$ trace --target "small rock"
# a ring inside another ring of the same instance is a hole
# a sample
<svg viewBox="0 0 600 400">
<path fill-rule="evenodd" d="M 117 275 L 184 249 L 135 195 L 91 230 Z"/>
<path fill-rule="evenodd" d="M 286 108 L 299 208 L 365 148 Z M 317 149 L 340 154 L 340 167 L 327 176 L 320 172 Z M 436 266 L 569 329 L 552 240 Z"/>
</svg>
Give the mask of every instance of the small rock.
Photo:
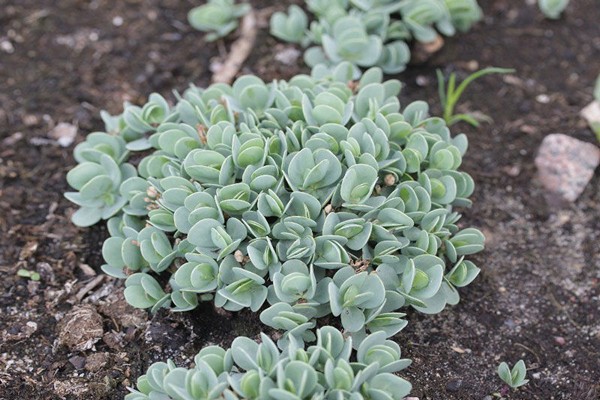
<svg viewBox="0 0 600 400">
<path fill-rule="evenodd" d="M 483 400 L 493 400 L 492 396 L 488 395 L 484 397 Z"/>
<path fill-rule="evenodd" d="M 532 135 L 537 133 L 539 129 L 531 125 L 525 124 L 523 124 L 520 128 L 521 132 Z"/>
<path fill-rule="evenodd" d="M 478 70 L 479 68 L 479 62 L 476 60 L 471 60 L 467 62 L 466 67 L 468 70 L 474 72 Z"/>
<path fill-rule="evenodd" d="M 548 104 L 550 101 L 550 97 L 546 94 L 541 94 L 537 96 L 536 97 L 536 101 L 542 104 Z"/>
<path fill-rule="evenodd" d="M 426 43 L 416 42 L 411 55 L 411 64 L 420 64 L 425 62 L 431 58 L 433 54 L 437 52 L 442 48 L 444 44 L 444 40 L 441 35 L 437 35 L 433 41 Z"/>
<path fill-rule="evenodd" d="M 23 326 L 16 325 L 12 325 L 10 328 L 3 332 L 2 339 L 9 341 L 19 341 L 28 338 L 37 331 L 38 327 L 37 323 L 33 321 L 27 321 Z"/>
<path fill-rule="evenodd" d="M 564 346 L 566 343 L 566 341 L 564 337 L 560 336 L 555 336 L 554 339 L 555 343 L 561 346 Z"/>
<path fill-rule="evenodd" d="M 584 108 L 581 112 L 581 116 L 588 121 L 589 126 L 600 124 L 600 101 L 594 101 Z"/>
<path fill-rule="evenodd" d="M 11 135 L 7 137 L 2 140 L 2 144 L 8 146 L 12 146 L 21 140 L 24 136 L 22 132 L 16 132 Z"/>
<path fill-rule="evenodd" d="M 466 351 L 462 348 L 458 346 L 451 346 L 451 349 L 456 352 L 460 354 L 464 354 Z"/>
<path fill-rule="evenodd" d="M 421 87 L 423 87 L 428 86 L 430 82 L 429 78 L 423 75 L 418 75 L 415 80 L 416 84 Z"/>
<path fill-rule="evenodd" d="M 541 375 L 538 371 L 537 373 L 533 373 L 532 376 L 533 379 L 540 379 L 541 377 Z"/>
<path fill-rule="evenodd" d="M 64 317 L 59 324 L 59 342 L 63 345 L 74 351 L 84 351 L 92 348 L 95 343 L 102 338 L 103 333 L 103 324 L 102 317 L 96 312 L 95 308 L 89 305 L 75 307 L 68 313 Z"/>
<path fill-rule="evenodd" d="M 299 50 L 293 47 L 287 47 L 282 50 L 277 52 L 275 56 L 275 59 L 283 64 L 288 65 L 295 65 L 301 53 Z"/>
<path fill-rule="evenodd" d="M 24 124 L 27 126 L 33 126 L 39 124 L 39 119 L 36 115 L 32 114 L 26 114 L 22 119 Z"/>
<path fill-rule="evenodd" d="M 114 350 L 119 350 L 123 348 L 123 340 L 124 333 L 119 333 L 112 331 L 114 332 L 107 332 L 103 337 L 103 342 L 110 348 Z"/>
<path fill-rule="evenodd" d="M 36 251 L 38 247 L 38 242 L 34 241 L 28 241 L 22 248 L 19 254 L 19 259 L 21 260 L 25 260 L 31 257 Z"/>
<path fill-rule="evenodd" d="M 515 177 L 519 175 L 521 171 L 521 167 L 517 165 L 510 165 L 512 166 L 507 166 L 503 168 L 503 171 L 508 175 L 512 177 Z"/>
<path fill-rule="evenodd" d="M 9 54 L 15 53 L 14 52 L 15 50 L 14 45 L 7 39 L 4 38 L 0 39 L 0 50 L 1 50 Z"/>
<path fill-rule="evenodd" d="M 61 122 L 48 133 L 48 137 L 57 141 L 58 144 L 62 147 L 67 147 L 72 144 L 76 136 L 77 132 L 77 127 L 71 124 L 67 123 Z"/>
<path fill-rule="evenodd" d="M 538 175 L 541 182 L 548 192 L 570 202 L 575 201 L 583 191 L 593 175 L 595 169 L 600 162 L 600 150 L 592 144 L 581 141 L 563 134 L 552 134 L 545 137 L 539 149 L 535 162 L 538 169 Z"/>
<path fill-rule="evenodd" d="M 84 366 L 86 362 L 86 360 L 84 357 L 80 356 L 74 356 L 69 358 L 69 362 L 75 367 L 75 369 L 79 370 L 83 369 Z"/>
<path fill-rule="evenodd" d="M 40 282 L 38 281 L 29 280 L 27 283 L 27 289 L 30 295 L 35 295 L 38 291 L 40 286 Z"/>
<path fill-rule="evenodd" d="M 87 357 L 85 364 L 85 369 L 90 372 L 96 372 L 103 368 L 107 363 L 109 359 L 108 353 L 94 353 Z"/>
<path fill-rule="evenodd" d="M 463 383 L 463 381 L 459 379 L 455 379 L 457 380 L 452 380 L 447 383 L 446 386 L 446 390 L 450 392 L 457 392 L 462 387 Z"/>
<path fill-rule="evenodd" d="M 55 279 L 55 275 L 52 267 L 49 263 L 45 262 L 40 262 L 36 264 L 36 269 L 39 273 L 42 279 L 46 282 L 53 282 Z"/>
<path fill-rule="evenodd" d="M 25 325 L 25 326 L 22 330 L 23 334 L 27 337 L 30 337 L 33 333 L 37 331 L 38 327 L 37 323 L 33 321 L 28 321 Z"/>
</svg>

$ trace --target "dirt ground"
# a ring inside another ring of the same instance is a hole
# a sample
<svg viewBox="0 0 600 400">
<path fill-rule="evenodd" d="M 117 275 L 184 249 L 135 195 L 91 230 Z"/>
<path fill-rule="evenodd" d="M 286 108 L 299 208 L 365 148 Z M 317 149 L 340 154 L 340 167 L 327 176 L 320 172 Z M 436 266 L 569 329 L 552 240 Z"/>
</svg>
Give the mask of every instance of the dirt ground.
<svg viewBox="0 0 600 400">
<path fill-rule="evenodd" d="M 77 143 L 89 132 L 102 129 L 98 111 L 119 112 L 123 100 L 140 103 L 154 90 L 172 99 L 171 89 L 183 90 L 190 81 L 202 86 L 209 82 L 211 59 L 219 56 L 223 46 L 208 43 L 186 25 L 186 12 L 197 2 L 190 0 L 0 0 L 0 295 L 0 399 L 120 399 L 150 363 L 170 357 L 184 364 L 207 343 L 229 344 L 238 334 L 257 335 L 261 325 L 253 313 L 217 314 L 209 303 L 183 316 L 162 311 L 153 317 L 125 305 L 121 283 L 102 276 L 100 249 L 107 232 L 102 226 L 79 230 L 68 221 L 74 207 L 61 196 L 67 188 L 65 173 L 73 166 L 72 147 L 62 148 L 47 135 L 59 121 L 78 125 Z M 500 391 L 509 399 L 600 399 L 600 179 L 596 175 L 576 204 L 558 206 L 548 202 L 536 180 L 533 159 L 543 136 L 558 131 L 592 143 L 596 139 L 577 114 L 592 98 L 593 81 L 600 70 L 600 7 L 597 0 L 575 0 L 560 21 L 545 21 L 529 0 L 482 0 L 485 20 L 468 33 L 447 40 L 443 49 L 427 62 L 397 76 L 406 84 L 401 96 L 403 103 L 419 99 L 429 100 L 437 114 L 435 68 L 465 76 L 474 66 L 514 67 L 518 72 L 508 77 L 489 76 L 471 86 L 461 107 L 489 114 L 495 121 L 478 129 L 456 125 L 454 133 L 464 129 L 472 143 L 463 166 L 477 182 L 473 208 L 465 212 L 464 223 L 484 230 L 488 248 L 475 259 L 483 271 L 479 278 L 461 293 L 462 303 L 433 317 L 411 313 L 409 326 L 396 337 L 405 355 L 415 361 L 404 375 L 411 381 L 418 399 L 491 399 Z M 265 79 L 287 78 L 305 68 L 283 64 L 273 56 L 286 49 L 264 31 L 244 71 L 259 74 Z M 500 361 L 516 362 L 521 357 L 527 362 L 530 384 L 507 394 L 495 371 Z M 19 269 L 37 270 L 42 277 L 38 283 L 16 276 Z"/>
</svg>

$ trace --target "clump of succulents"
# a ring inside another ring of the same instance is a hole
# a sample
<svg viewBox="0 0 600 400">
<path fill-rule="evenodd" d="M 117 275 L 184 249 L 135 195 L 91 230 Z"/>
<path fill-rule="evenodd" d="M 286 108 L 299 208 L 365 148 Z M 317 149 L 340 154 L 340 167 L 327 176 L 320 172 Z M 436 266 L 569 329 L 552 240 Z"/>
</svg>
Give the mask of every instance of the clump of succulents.
<svg viewBox="0 0 600 400">
<path fill-rule="evenodd" d="M 73 223 L 85 227 L 107 218 L 110 236 L 103 245 L 104 272 L 125 279 L 125 298 L 135 307 L 156 310 L 165 306 L 175 311 L 193 310 L 200 301 L 214 301 L 215 305 L 229 311 L 248 309 L 259 313 L 262 323 L 283 332 L 278 344 L 284 349 L 291 340 L 313 342 L 317 319 L 329 315 L 339 317 L 344 330 L 358 346 L 368 333 L 383 332 L 389 338 L 405 327 L 403 308 L 410 307 L 425 313 L 436 313 L 459 301 L 458 288 L 470 284 L 480 270 L 465 257 L 483 250 L 484 237 L 476 228 L 460 227 L 458 207 L 469 206 L 474 186 L 471 176 L 459 170 L 468 143 L 464 134 L 452 137 L 443 119 L 428 116 L 428 104 L 418 101 L 401 108 L 397 95 L 402 85 L 396 80 L 383 81 L 380 68 L 368 69 L 357 82 L 353 80 L 354 66 L 345 62 L 334 68 L 316 67 L 310 75 L 299 75 L 288 81 L 266 83 L 254 76 L 242 76 L 231 85 L 216 83 L 205 89 L 190 87 L 173 107 L 156 94 L 142 107 L 126 105 L 123 115 L 107 118 L 109 133 L 93 133 L 74 150 L 79 164 L 66 177 L 76 191 L 66 197 L 82 207 L 73 216 Z M 135 165 L 126 162 L 137 152 Z"/>
<path fill-rule="evenodd" d="M 238 19 L 250 11 L 250 5 L 244 3 L 236 5 L 235 0 L 209 0 L 206 4 L 193 8 L 188 14 L 188 20 L 191 26 L 196 29 L 207 33 L 206 38 L 207 41 L 213 41 L 226 36 L 238 27 Z"/>
<path fill-rule="evenodd" d="M 287 13 L 277 12 L 272 15 L 270 31 L 273 35 L 282 40 L 308 47 L 304 55 L 305 62 L 312 67 L 318 64 L 334 65 L 342 61 L 347 61 L 358 67 L 366 68 L 378 65 L 385 73 L 397 73 L 403 71 L 410 58 L 409 41 L 429 42 L 434 41 L 439 33 L 450 37 L 458 31 L 465 31 L 482 18 L 482 12 L 476 0 L 407 0 L 403 1 L 387 0 L 307 0 L 306 5 L 315 18 L 311 23 L 302 9 L 294 5 L 289 8 Z"/>
<path fill-rule="evenodd" d="M 234 340 L 230 349 L 224 349 L 218 346 L 209 346 L 202 349 L 194 358 L 195 367 L 189 369 L 178 367 L 171 361 L 155 363 L 137 380 L 137 390 L 127 395 L 125 400 L 172 399 L 182 400 L 201 399 L 273 399 L 277 400 L 312 399 L 400 400 L 410 393 L 411 387 L 410 383 L 394 374 L 410 365 L 410 360 L 401 359 L 400 347 L 394 342 L 386 339 L 382 332 L 372 334 L 365 339 L 352 357 L 352 338 L 346 338 L 337 328 L 326 326 L 316 331 L 317 340 L 315 344 L 307 347 L 292 339 L 285 351 L 280 351 L 268 335 L 262 334 L 260 344 L 247 337 L 239 337 Z"/>
</svg>

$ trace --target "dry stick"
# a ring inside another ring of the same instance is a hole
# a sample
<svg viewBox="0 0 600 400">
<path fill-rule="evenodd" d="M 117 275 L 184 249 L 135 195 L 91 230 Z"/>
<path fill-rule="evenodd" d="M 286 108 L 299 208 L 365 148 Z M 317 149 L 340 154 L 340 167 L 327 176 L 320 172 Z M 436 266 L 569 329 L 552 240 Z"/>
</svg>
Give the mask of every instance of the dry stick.
<svg viewBox="0 0 600 400">
<path fill-rule="evenodd" d="M 240 28 L 240 37 L 232 44 L 230 52 L 227 58 L 220 69 L 213 75 L 213 82 L 218 83 L 231 83 L 234 78 L 251 52 L 255 42 L 257 34 L 257 22 L 254 10 L 250 10 L 250 12 L 243 17 Z"/>
<path fill-rule="evenodd" d="M 105 279 L 105 275 L 99 275 L 83 287 L 76 295 L 77 300 L 80 301 L 84 298 L 86 294 L 97 286 Z"/>
</svg>

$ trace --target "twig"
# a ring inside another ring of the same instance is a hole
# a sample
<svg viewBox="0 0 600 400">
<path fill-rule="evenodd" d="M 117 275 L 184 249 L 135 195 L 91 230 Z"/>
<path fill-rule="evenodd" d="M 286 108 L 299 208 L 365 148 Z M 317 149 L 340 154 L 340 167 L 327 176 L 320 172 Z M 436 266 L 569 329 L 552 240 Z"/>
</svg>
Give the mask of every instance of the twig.
<svg viewBox="0 0 600 400">
<path fill-rule="evenodd" d="M 104 280 L 105 276 L 106 275 L 99 275 L 87 284 L 78 292 L 76 296 L 77 300 L 81 302 L 81 301 L 85 296 L 86 294 L 97 286 Z"/>
<path fill-rule="evenodd" d="M 574 321 L 569 313 L 566 309 L 566 307 L 561 304 L 556 298 L 552 292 L 549 292 L 548 295 L 550 299 L 550 300 L 556 308 L 563 312 L 571 324 L 575 327 L 579 329 L 582 327 Z"/>
<path fill-rule="evenodd" d="M 240 36 L 232 45 L 228 56 L 222 66 L 213 76 L 213 82 L 230 83 L 234 78 L 251 52 L 255 42 L 257 34 L 257 26 L 255 12 L 251 10 L 243 17 L 240 28 Z"/>
<path fill-rule="evenodd" d="M 528 351 L 533 354 L 536 358 L 537 360 L 538 366 L 541 365 L 541 360 L 538 354 L 530 348 L 520 343 L 515 343 L 515 346 L 518 346 Z"/>
</svg>

